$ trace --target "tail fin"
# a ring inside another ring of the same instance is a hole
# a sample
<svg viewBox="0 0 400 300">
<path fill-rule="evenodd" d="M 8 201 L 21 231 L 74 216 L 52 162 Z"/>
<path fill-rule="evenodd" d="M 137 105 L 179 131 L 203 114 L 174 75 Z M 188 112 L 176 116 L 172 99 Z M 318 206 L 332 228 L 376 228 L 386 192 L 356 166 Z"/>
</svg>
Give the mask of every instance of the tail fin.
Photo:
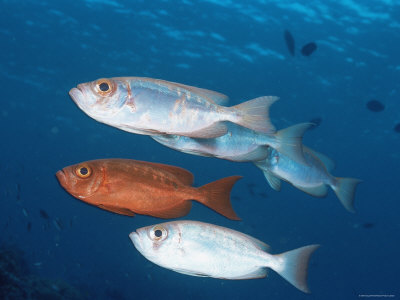
<svg viewBox="0 0 400 300">
<path fill-rule="evenodd" d="M 306 293 L 310 293 L 307 284 L 307 273 L 309 260 L 311 255 L 320 245 L 310 245 L 276 255 L 272 257 L 276 258 L 276 262 L 273 266 L 269 266 L 280 275 L 297 288 Z"/>
<path fill-rule="evenodd" d="M 236 181 L 243 177 L 239 176 L 230 176 L 210 183 L 198 188 L 199 192 L 203 195 L 199 199 L 195 199 L 199 202 L 226 217 L 233 220 L 241 220 L 236 214 L 231 205 L 230 198 L 230 193 L 232 188 Z"/>
<path fill-rule="evenodd" d="M 332 188 L 336 194 L 340 201 L 347 210 L 351 212 L 355 212 L 354 205 L 354 199 L 356 186 L 361 182 L 361 180 L 353 178 L 341 178 L 337 177 L 336 180 L 336 184 L 332 186 Z"/>
<path fill-rule="evenodd" d="M 247 128 L 260 132 L 270 134 L 275 132 L 275 128 L 272 124 L 269 117 L 269 107 L 280 98 L 273 96 L 264 96 L 262 97 L 256 98 L 237 105 L 232 107 L 239 111 L 239 120 L 233 121 L 238 124 Z"/>
<path fill-rule="evenodd" d="M 307 164 L 303 154 L 303 148 L 302 141 L 305 131 L 311 127 L 313 123 L 302 123 L 300 124 L 294 125 L 285 129 L 279 130 L 275 135 L 278 141 L 278 145 L 275 149 L 281 153 L 287 156 L 297 162 L 303 164 Z"/>
</svg>

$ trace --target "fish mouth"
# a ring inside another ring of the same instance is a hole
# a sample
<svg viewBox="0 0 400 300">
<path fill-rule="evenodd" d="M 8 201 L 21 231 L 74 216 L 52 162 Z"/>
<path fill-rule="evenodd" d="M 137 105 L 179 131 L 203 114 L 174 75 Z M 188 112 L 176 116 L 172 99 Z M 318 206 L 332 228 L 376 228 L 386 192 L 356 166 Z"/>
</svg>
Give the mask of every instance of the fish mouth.
<svg viewBox="0 0 400 300">
<path fill-rule="evenodd" d="M 83 102 L 83 100 L 84 96 L 82 91 L 79 87 L 79 84 L 77 88 L 72 88 L 69 92 L 69 94 L 73 101 L 80 107 Z"/>
<path fill-rule="evenodd" d="M 135 231 L 131 233 L 130 232 L 129 236 L 132 242 L 137 250 L 142 253 L 142 249 L 141 240 L 139 234 Z"/>
<path fill-rule="evenodd" d="M 61 186 L 65 189 L 66 189 L 67 183 L 67 179 L 65 173 L 64 174 L 63 170 L 59 170 L 56 174 L 56 176 Z"/>
</svg>

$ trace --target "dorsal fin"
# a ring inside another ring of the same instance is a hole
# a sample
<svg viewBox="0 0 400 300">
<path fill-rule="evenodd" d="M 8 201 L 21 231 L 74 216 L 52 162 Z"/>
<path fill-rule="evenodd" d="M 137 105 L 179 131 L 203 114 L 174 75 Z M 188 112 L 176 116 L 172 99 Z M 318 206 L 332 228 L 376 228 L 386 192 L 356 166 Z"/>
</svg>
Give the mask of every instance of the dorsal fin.
<svg viewBox="0 0 400 300">
<path fill-rule="evenodd" d="M 183 92 L 187 93 L 188 92 L 200 95 L 201 96 L 207 98 L 213 102 L 219 105 L 223 105 L 227 103 L 229 98 L 225 95 L 221 93 L 210 90 L 205 89 L 192 86 L 186 85 L 180 83 L 172 82 L 161 80 L 158 81 L 161 82 L 171 87 L 179 88 Z"/>
<path fill-rule="evenodd" d="M 185 185 L 187 185 L 192 186 L 194 179 L 194 178 L 193 174 L 189 171 L 185 169 L 178 167 L 164 164 L 149 162 L 145 162 L 145 164 L 151 165 L 157 168 L 162 169 L 172 174 Z"/>
<path fill-rule="evenodd" d="M 325 155 L 309 148 L 305 146 L 303 146 L 303 150 L 310 153 L 319 159 L 325 166 L 328 172 L 330 172 L 334 169 L 335 165 L 334 161 Z"/>
</svg>

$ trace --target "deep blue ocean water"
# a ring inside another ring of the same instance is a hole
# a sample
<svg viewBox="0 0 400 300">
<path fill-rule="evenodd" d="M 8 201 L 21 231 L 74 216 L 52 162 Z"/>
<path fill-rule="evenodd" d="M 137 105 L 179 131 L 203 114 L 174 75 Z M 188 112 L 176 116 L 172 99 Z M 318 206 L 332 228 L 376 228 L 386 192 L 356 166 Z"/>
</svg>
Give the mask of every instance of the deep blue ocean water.
<svg viewBox="0 0 400 300">
<path fill-rule="evenodd" d="M 400 297 L 399 270 L 400 133 L 393 129 L 400 121 L 400 2 L 395 0 L 367 1 L 344 0 L 332 1 L 242 1 L 220 0 L 196 1 L 124 1 L 120 0 L 32 1 L 1 0 L 0 5 L 0 68 L 1 96 L 0 119 L 0 243 L 22 249 L 31 272 L 45 278 L 60 279 L 82 290 L 92 299 L 357 299 L 367 295 L 390 295 L 394 298 Z M 322 119 L 321 125 L 305 134 L 304 143 L 332 158 L 337 163 L 333 175 L 363 179 L 356 192 L 356 214 L 345 211 L 331 190 L 326 198 L 314 198 L 285 183 L 280 193 L 271 190 L 259 169 L 248 163 L 237 163 L 181 153 L 162 146 L 146 136 L 130 134 L 99 123 L 87 117 L 71 100 L 67 92 L 79 83 L 113 76 L 144 76 L 168 80 L 218 91 L 230 96 L 230 106 L 263 95 L 275 95 L 281 98 L 271 109 L 271 117 L 278 129 L 317 118 Z M 271 270 L 267 279 L 232 281 L 186 276 L 154 265 L 137 252 L 127 235 L 137 228 L 163 222 L 159 219 L 139 215 L 133 218 L 110 213 L 76 200 L 60 187 L 54 175 L 56 171 L 68 165 L 92 159 L 113 157 L 126 158 L 171 164 L 186 168 L 195 175 L 195 185 L 199 186 L 226 176 L 243 175 L 232 191 L 232 203 L 242 221 L 230 221 L 197 203 L 184 219 L 208 222 L 242 231 L 270 244 L 275 254 L 313 243 L 322 244 L 311 258 L 308 281 L 312 294 L 303 294 Z M 289 53 L 284 38 L 284 30 L 290 31 L 295 40 L 295 57 Z M 308 57 L 300 55 L 301 46 L 314 41 L 319 48 Z M 373 112 L 365 104 L 374 98 L 385 106 L 383 111 Z"/>
</svg>

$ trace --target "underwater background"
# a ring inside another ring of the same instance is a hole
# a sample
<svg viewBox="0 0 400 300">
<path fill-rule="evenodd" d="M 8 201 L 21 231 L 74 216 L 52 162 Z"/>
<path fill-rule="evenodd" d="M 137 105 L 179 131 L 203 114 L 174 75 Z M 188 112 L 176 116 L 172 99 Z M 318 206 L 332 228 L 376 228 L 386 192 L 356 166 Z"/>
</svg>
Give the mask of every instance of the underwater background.
<svg viewBox="0 0 400 300">
<path fill-rule="evenodd" d="M 400 80 L 400 2 L 393 0 L 286 1 L 282 0 L 258 1 L 209 0 L 201 1 L 125 1 L 119 0 L 27 1 L 0 0 L 0 69 L 1 95 L 0 120 L 0 295 L 11 299 L 26 298 L 29 289 L 37 299 L 352 299 L 367 297 L 399 298 L 400 208 Z M 70 99 L 68 91 L 79 83 L 115 76 L 142 76 L 163 79 L 213 90 L 229 95 L 231 106 L 262 95 L 276 95 L 281 99 L 271 107 L 270 115 L 277 129 L 312 120 L 317 126 L 305 134 L 304 143 L 336 161 L 335 176 L 354 177 L 364 180 L 356 190 L 355 215 L 346 211 L 331 190 L 326 198 L 313 198 L 284 182 L 280 193 L 270 189 L 260 170 L 250 163 L 238 163 L 181 153 L 162 146 L 147 136 L 131 134 L 99 123 L 85 115 Z M 128 158 L 180 166 L 193 172 L 196 187 L 232 174 L 245 176 L 232 189 L 232 205 L 243 221 L 231 221 L 195 202 L 190 213 L 182 219 L 203 221 L 231 228 L 253 236 L 271 245 L 273 254 L 316 243 L 323 245 L 311 257 L 308 281 L 312 294 L 303 294 L 271 270 L 265 279 L 233 281 L 186 276 L 157 266 L 146 260 L 132 245 L 127 234 L 141 227 L 164 222 L 160 219 L 139 215 L 132 218 L 111 213 L 86 204 L 70 196 L 57 182 L 55 172 L 68 165 L 99 158 Z M 290 53 L 284 38 L 285 29 L 295 40 L 294 55 Z M 318 48 L 307 56 L 301 53 L 302 46 L 314 41 Z"/>
</svg>

